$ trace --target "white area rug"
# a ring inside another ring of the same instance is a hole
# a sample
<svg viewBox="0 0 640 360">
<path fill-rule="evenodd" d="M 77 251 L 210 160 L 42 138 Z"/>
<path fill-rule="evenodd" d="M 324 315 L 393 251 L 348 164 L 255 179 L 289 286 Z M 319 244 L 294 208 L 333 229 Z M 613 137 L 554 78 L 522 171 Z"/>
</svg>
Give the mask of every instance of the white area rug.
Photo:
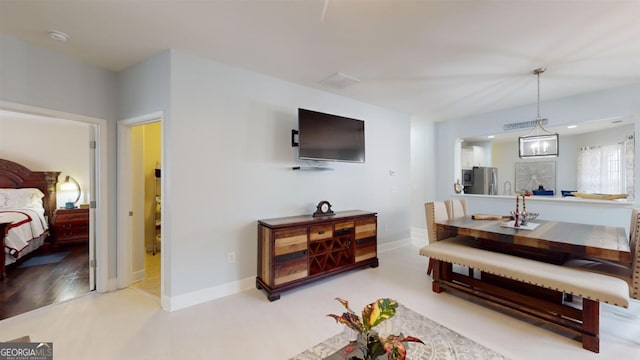
<svg viewBox="0 0 640 360">
<path fill-rule="evenodd" d="M 395 316 L 375 327 L 382 336 L 401 333 L 406 336 L 414 336 L 419 338 L 426 344 L 408 343 L 407 359 L 414 360 L 427 360 L 436 359 L 440 360 L 451 359 L 477 360 L 498 359 L 507 359 L 506 357 L 475 342 L 409 309 L 403 305 L 399 305 Z M 331 356 L 342 348 L 355 338 L 354 332 L 346 327 L 343 332 L 330 338 L 308 350 L 290 359 L 291 360 L 321 360 Z"/>
</svg>

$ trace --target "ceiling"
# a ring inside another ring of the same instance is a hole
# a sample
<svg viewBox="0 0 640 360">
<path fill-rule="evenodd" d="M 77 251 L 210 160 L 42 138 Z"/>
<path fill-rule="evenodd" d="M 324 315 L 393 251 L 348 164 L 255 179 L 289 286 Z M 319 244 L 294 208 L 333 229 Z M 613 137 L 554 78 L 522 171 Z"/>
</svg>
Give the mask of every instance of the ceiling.
<svg viewBox="0 0 640 360">
<path fill-rule="evenodd" d="M 561 137 L 610 130 L 616 127 L 634 125 L 636 120 L 631 116 L 621 117 L 593 120 L 576 124 L 552 126 L 543 126 L 543 129 L 553 133 L 558 133 Z M 499 142 L 517 142 L 519 136 L 525 136 L 531 133 L 531 127 L 513 131 L 504 131 L 495 133 L 481 134 L 477 136 L 466 137 L 463 140 L 467 142 L 476 143 L 491 141 L 492 143 Z"/>
<path fill-rule="evenodd" d="M 536 102 L 536 78 L 530 72 L 537 67 L 548 67 L 541 79 L 542 114 L 545 100 L 640 82 L 640 0 L 622 1 L 594 0 L 546 1 L 421 1 L 383 0 L 373 1 L 317 0 L 298 1 L 114 0 L 38 0 L 22 1 L 0 0 L 0 33 L 74 56 L 107 69 L 118 71 L 166 49 L 176 49 L 245 69 L 437 121 L 447 120 Z M 323 85 L 318 82 L 337 72 L 359 79 L 358 83 L 341 89 Z M 54 29 L 70 34 L 69 42 L 63 43 L 51 40 L 47 32 Z"/>
</svg>

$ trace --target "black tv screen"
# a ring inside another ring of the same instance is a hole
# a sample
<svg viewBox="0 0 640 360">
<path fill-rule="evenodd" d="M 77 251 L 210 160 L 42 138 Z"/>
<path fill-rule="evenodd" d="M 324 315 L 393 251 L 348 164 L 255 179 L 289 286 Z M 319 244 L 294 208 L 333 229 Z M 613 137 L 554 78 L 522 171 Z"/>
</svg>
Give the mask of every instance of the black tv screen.
<svg viewBox="0 0 640 360">
<path fill-rule="evenodd" d="M 362 163 L 365 162 L 365 144 L 364 121 L 330 114 L 303 109 L 298 109 L 299 141 L 299 159 L 356 162 Z"/>
</svg>

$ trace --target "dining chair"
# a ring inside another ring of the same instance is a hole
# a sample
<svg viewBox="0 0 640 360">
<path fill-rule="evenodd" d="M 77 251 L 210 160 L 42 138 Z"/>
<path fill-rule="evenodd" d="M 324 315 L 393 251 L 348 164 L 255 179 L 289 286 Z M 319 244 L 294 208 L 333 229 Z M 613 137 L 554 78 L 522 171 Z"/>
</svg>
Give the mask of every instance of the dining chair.
<svg viewBox="0 0 640 360">
<path fill-rule="evenodd" d="M 467 216 L 467 203 L 466 199 L 454 199 L 446 200 L 445 205 L 447 209 L 448 219 L 454 219 Z"/>
<path fill-rule="evenodd" d="M 437 241 L 438 241 L 438 233 L 436 227 L 437 222 L 450 220 L 447 210 L 447 205 L 441 201 L 436 202 L 429 202 L 425 203 L 425 210 L 429 245 Z M 427 270 L 427 274 L 430 275 L 433 269 L 434 262 L 430 257 Z M 428 256 L 426 253 L 426 247 L 422 247 L 419 252 L 421 256 Z M 467 236 L 459 236 L 463 238 Z"/>
<path fill-rule="evenodd" d="M 450 220 L 455 219 L 462 218 L 467 216 L 467 203 L 466 199 L 456 198 L 457 199 L 452 199 L 445 201 L 445 205 L 447 210 L 448 217 Z M 469 277 L 474 277 L 474 272 L 473 268 L 468 268 L 468 273 Z"/>
<path fill-rule="evenodd" d="M 633 208 L 631 216 L 629 242 L 632 259 L 631 264 L 622 264 L 610 261 L 592 258 L 573 258 L 564 263 L 564 265 L 587 271 L 595 272 L 613 276 L 626 280 L 629 284 L 630 297 L 640 301 L 640 209 Z"/>
<path fill-rule="evenodd" d="M 436 226 L 436 222 L 448 220 L 448 213 L 447 208 L 445 202 L 439 201 L 435 202 L 429 202 L 425 203 L 425 211 L 429 245 L 435 242 L 438 240 Z M 433 260 L 430 258 L 428 263 L 427 274 L 430 275 L 432 271 L 433 267 Z M 427 256 L 424 252 L 425 248 L 421 248 L 420 251 L 420 255 Z"/>
</svg>

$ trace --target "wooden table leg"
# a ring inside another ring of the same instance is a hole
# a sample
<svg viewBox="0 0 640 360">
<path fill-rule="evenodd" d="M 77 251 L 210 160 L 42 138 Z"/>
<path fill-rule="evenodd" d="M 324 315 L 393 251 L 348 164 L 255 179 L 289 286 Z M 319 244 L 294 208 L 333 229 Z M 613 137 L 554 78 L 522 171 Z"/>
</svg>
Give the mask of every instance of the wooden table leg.
<svg viewBox="0 0 640 360">
<path fill-rule="evenodd" d="M 596 301 L 588 299 L 583 299 L 583 328 L 584 332 L 582 338 L 583 348 L 599 354 L 599 307 L 600 303 Z"/>
<path fill-rule="evenodd" d="M 432 282 L 432 291 L 436 293 L 438 293 L 442 292 L 442 289 L 440 285 L 440 281 L 442 268 L 442 262 L 438 260 L 432 259 L 430 259 L 430 263 L 431 265 L 431 260 L 433 260 L 432 269 L 433 274 L 432 277 L 433 281 Z"/>
</svg>

